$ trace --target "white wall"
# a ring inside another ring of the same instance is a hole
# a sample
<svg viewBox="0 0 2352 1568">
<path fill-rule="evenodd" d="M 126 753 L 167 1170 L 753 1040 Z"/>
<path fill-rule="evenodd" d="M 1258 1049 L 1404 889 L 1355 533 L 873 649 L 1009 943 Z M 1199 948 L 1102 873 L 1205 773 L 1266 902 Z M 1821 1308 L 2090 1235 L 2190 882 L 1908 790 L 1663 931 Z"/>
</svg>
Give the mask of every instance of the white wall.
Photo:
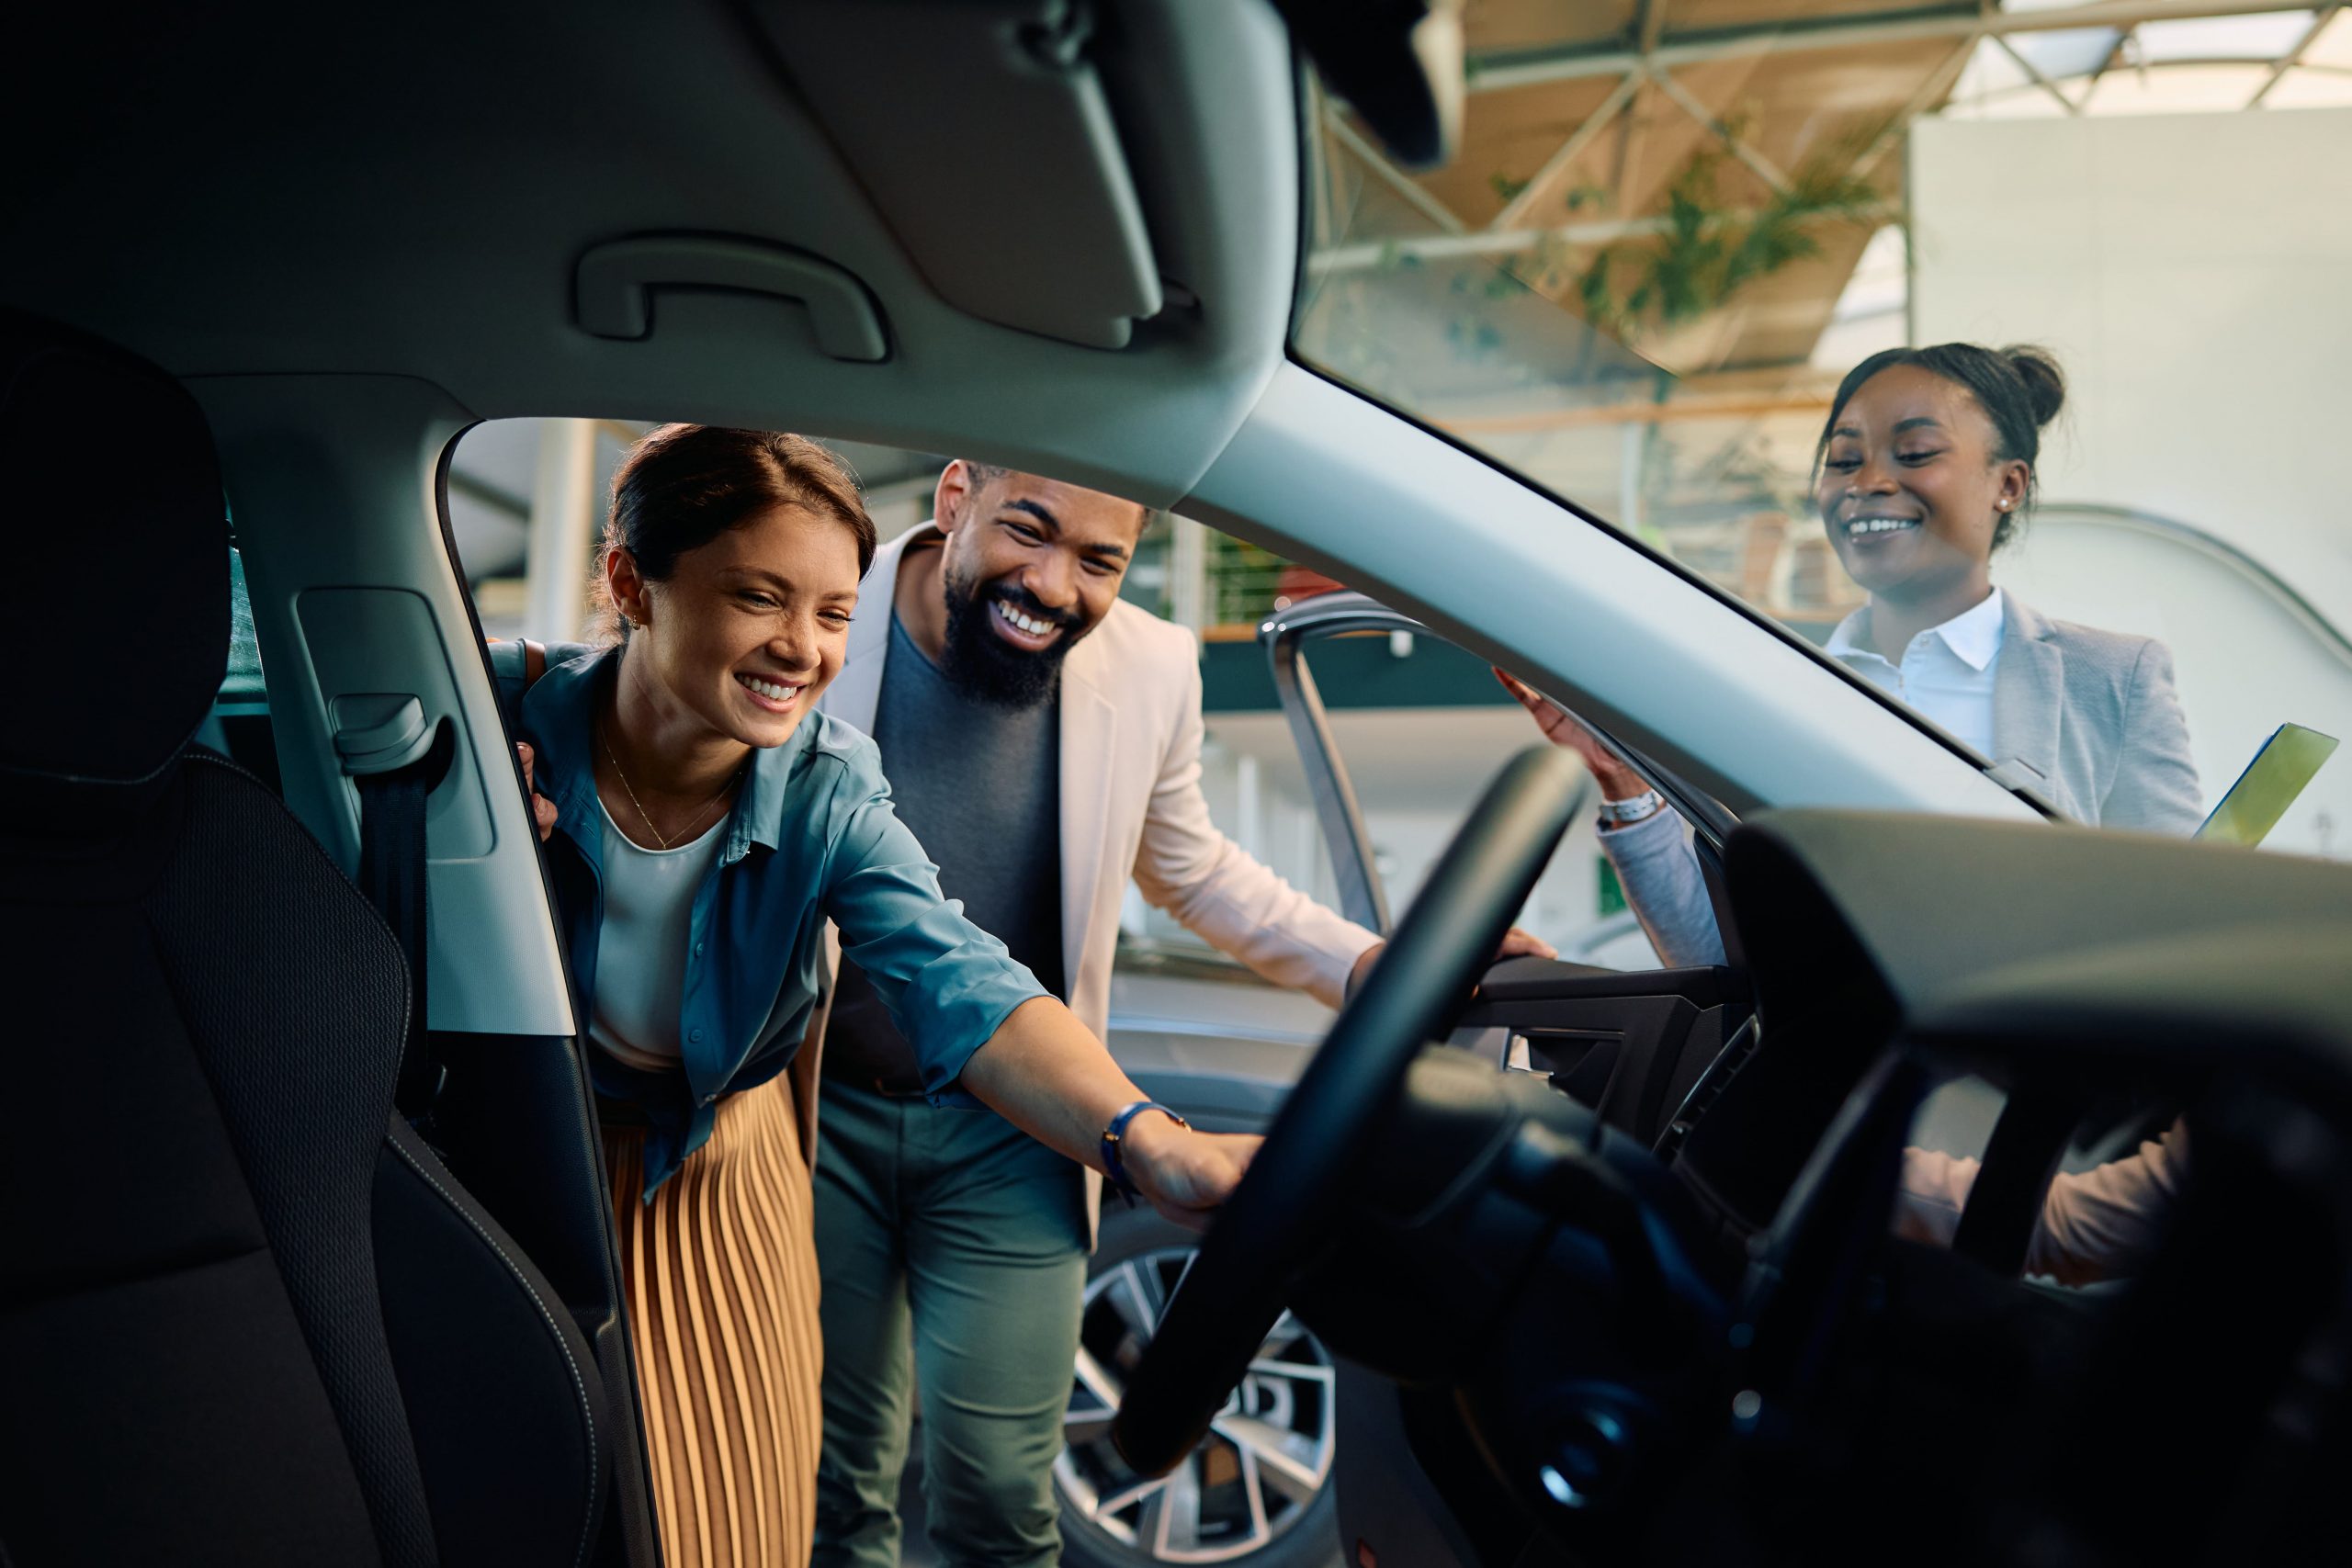
<svg viewBox="0 0 2352 1568">
<path fill-rule="evenodd" d="M 1910 137 L 1914 246 L 1911 341 L 2037 342 L 2055 351 L 2072 381 L 2068 410 L 2044 451 L 2041 473 L 2046 500 L 2133 508 L 2188 525 L 2233 545 L 2294 587 L 2339 628 L 2352 627 L 2352 489 L 2346 480 L 2346 428 L 2352 427 L 2352 110 L 2308 109 L 2214 115 L 1917 123 Z M 2225 787 L 2270 725 L 2291 716 L 2352 740 L 2352 673 L 2309 637 L 2272 625 L 2278 612 L 2223 567 L 2140 541 L 2053 529 L 2052 539 L 1996 562 L 1996 575 L 2051 613 L 2172 641 L 2209 798 Z M 2334 761 L 2274 841 L 2281 848 L 2352 850 L 2352 750 Z"/>
<path fill-rule="evenodd" d="M 2063 618 L 2156 637 L 2169 646 L 2208 807 L 2219 797 L 2277 725 L 2290 719 L 2352 741 L 2352 661 L 2341 644 L 2321 636 L 2254 577 L 2193 545 L 2127 521 L 2052 508 L 1998 562 L 2001 581 L 2020 598 Z M 2352 746 L 2329 762 L 2265 841 L 2267 848 L 2352 858 Z"/>
<path fill-rule="evenodd" d="M 2352 621 L 2352 516 L 2344 468 L 2346 428 L 2352 421 L 2352 110 L 2313 109 L 2211 115 L 2005 121 L 1922 120 L 1911 132 L 1914 265 L 1912 341 L 2036 341 L 2056 350 L 2075 386 L 2064 430 L 2045 460 L 2044 487 L 2051 499 L 2136 506 L 2204 528 L 2239 546 L 2294 584 L 2341 625 Z"/>
</svg>

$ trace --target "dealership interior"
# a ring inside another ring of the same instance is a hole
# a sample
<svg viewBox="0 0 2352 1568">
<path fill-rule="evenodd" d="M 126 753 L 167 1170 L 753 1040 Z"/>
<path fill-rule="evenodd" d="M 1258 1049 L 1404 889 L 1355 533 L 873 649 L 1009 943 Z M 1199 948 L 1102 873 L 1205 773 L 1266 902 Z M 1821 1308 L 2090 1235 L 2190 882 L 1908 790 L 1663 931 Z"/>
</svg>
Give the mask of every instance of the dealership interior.
<svg viewBox="0 0 2352 1568">
<path fill-rule="evenodd" d="M 2278 1557 L 2333 1526 L 2352 1450 L 2352 522 L 2341 483 L 2352 316 L 2352 0 L 618 0 L 344 15 L 254 1 L 154 21 L 44 6 L 0 243 L 0 427 L 19 459 L 34 642 L 64 650 L 1 772 L 20 822 L 4 852 L 22 1115 L 0 1160 L 0 1562 L 1340 1568 L 2019 1562 L 2057 1568 Z"/>
<path fill-rule="evenodd" d="M 1422 175 L 1396 164 L 1342 101 L 1320 96 L 1310 137 L 1313 220 L 1295 342 L 1298 354 L 1496 459 L 1818 644 L 1863 596 L 1839 568 L 1811 500 L 1816 439 L 1841 373 L 1878 349 L 1952 340 L 2042 344 L 2064 366 L 2071 396 L 2039 464 L 2041 498 L 2029 531 L 1996 559 L 1998 581 L 2049 614 L 2167 643 L 2209 800 L 2282 721 L 2352 732 L 2352 550 L 2344 544 L 2328 398 L 2352 345 L 2352 9 L 2143 0 L 2014 0 L 1996 7 L 1887 8 L 1881 0 L 1468 0 L 1465 112 L 1452 161 Z M 1258 636 L 1270 613 L 1343 584 L 1176 514 L 1156 516 L 1124 593 L 1199 635 L 1209 728 L 1206 787 L 1221 826 L 1300 886 L 1338 900 L 1327 834 Z M 1389 905 L 1401 908 L 1462 816 L 1473 786 L 1532 733 L 1479 661 L 1430 637 L 1394 631 L 1336 642 L 1317 672 Z M 449 519 L 487 632 L 565 640 L 587 622 L 589 567 L 614 465 L 651 418 L 495 421 L 464 437 L 449 472 Z M 1540 886 L 1526 922 L 1568 957 L 1627 968 L 1652 958 L 1585 820 Z M 852 461 L 885 538 L 927 518 L 944 455 L 905 452 L 818 431 Z M 2268 848 L 2352 857 L 2352 767 L 2324 769 L 2269 837 Z M 1137 897 L 1127 911 L 1134 954 L 1212 955 Z"/>
<path fill-rule="evenodd" d="M 1878 0 L 1466 0 L 1465 108 L 1453 157 L 1433 170 L 1402 168 L 1350 105 L 1310 83 L 1308 213 L 1292 353 L 1501 465 L 1819 647 L 1866 598 L 1841 566 L 1815 498 L 1826 416 L 1844 373 L 1881 350 L 1955 341 L 2041 346 L 2064 368 L 2067 405 L 2043 441 L 2030 525 L 1993 560 L 1996 583 L 2049 615 L 2169 646 L 2199 778 L 2209 806 L 2283 724 L 2352 736 L 2352 547 L 2335 476 L 2341 375 L 2352 347 L 2352 8 L 2177 0 L 2017 0 L 1913 7 Z M 1206 719 L 1204 784 L 1218 826 L 1300 888 L 1360 918 L 1406 908 L 1489 776 L 1535 733 L 1481 660 L 1423 629 L 1372 626 L 1327 639 L 1311 655 L 1320 724 L 1306 725 L 1274 645 L 1293 609 L 1350 585 L 1179 513 L 1154 513 L 1122 592 L 1198 637 Z M 588 567 L 615 465 L 661 410 L 633 418 L 494 421 L 463 438 L 448 476 L 452 532 L 488 632 L 565 639 L 590 619 Z M 1301 1050 L 1323 1037 L 1333 1015 L 1312 998 L 1254 980 L 1130 888 L 1113 994 L 1112 1044 L 1126 1060 L 1204 1066 L 1217 1032 Z M 1661 961 L 1585 810 L 1539 880 L 1520 920 L 1573 962 L 1634 971 Z M 1069 1562 L 1275 1561 L 1296 1546 L 1315 1488 L 1232 1527 L 1155 1536 L 1150 1500 L 1111 1508 L 1062 1477 L 1066 1538 L 1093 1543 Z M 816 432 L 850 460 L 886 539 L 925 521 L 946 455 L 875 446 L 850 430 Z M 2352 765 L 2323 767 L 2263 841 L 2285 853 L 2352 859 Z M 1932 1146 L 1983 1150 L 2000 1100 L 1951 1085 L 1917 1132 Z M 1317 1477 L 1330 1473 L 1329 1432 L 1302 1419 L 1286 1439 Z M 909 1473 L 907 1562 L 928 1564 L 917 1473 Z M 1103 1266 L 1088 1301 L 1114 1302 L 1123 1272 Z"/>
</svg>

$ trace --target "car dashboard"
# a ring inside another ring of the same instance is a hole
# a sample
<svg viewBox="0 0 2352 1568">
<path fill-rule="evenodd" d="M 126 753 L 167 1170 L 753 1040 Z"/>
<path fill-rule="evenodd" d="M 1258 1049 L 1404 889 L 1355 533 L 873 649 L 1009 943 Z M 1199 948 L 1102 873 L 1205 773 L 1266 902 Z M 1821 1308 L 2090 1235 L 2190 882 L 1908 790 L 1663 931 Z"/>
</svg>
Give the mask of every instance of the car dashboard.
<svg viewBox="0 0 2352 1568">
<path fill-rule="evenodd" d="M 2333 1373 L 2352 1320 L 2352 874 L 2325 863 L 2069 828 L 1812 810 L 1766 815 L 1726 845 L 1727 885 L 1748 969 L 1683 976 L 1496 976 L 1470 1015 L 1497 1022 L 1537 992 L 1555 1033 L 1622 1029 L 1628 991 L 1647 978 L 1651 1005 L 1709 1019 L 1695 1072 L 1667 1053 L 1658 1088 L 1609 1100 L 1607 1076 L 1569 1071 L 1480 1089 L 1434 1048 L 1417 1062 L 1355 1213 L 1297 1290 L 1298 1311 L 1357 1371 L 1339 1476 L 1344 1540 L 1418 1563 L 1774 1562 L 1889 1550 L 1925 1562 L 2179 1560 L 2287 1542 L 2321 1515 L 2347 1415 Z M 2054 1179 L 2086 1128 L 2164 1126 L 2196 1157 L 2154 1189 L 2146 1247 L 2057 1281 L 2023 1272 Z M 2000 1105 L 1956 1226 L 1933 1236 L 1903 1221 L 1924 1107 L 1954 1081 L 1991 1084 Z M 1408 1450 L 1409 1476 L 1381 1456 Z M 1442 1526 L 1410 1517 L 1435 1501 Z"/>
</svg>

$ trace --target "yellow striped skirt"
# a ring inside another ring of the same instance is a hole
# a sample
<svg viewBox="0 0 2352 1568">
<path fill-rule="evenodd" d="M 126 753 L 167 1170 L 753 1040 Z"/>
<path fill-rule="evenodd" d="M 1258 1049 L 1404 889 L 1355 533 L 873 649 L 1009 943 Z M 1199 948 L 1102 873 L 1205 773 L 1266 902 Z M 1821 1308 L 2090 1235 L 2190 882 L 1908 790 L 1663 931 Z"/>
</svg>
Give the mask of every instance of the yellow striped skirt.
<svg viewBox="0 0 2352 1568">
<path fill-rule="evenodd" d="M 809 1172 L 801 1154 L 791 1085 L 783 1077 L 720 1101 L 712 1135 L 651 1198 L 643 1201 L 642 1132 L 608 1126 L 604 1134 L 655 1505 L 666 1568 L 804 1568 L 812 1550 L 815 1478 L 821 1438 L 821 1354 Z"/>
</svg>

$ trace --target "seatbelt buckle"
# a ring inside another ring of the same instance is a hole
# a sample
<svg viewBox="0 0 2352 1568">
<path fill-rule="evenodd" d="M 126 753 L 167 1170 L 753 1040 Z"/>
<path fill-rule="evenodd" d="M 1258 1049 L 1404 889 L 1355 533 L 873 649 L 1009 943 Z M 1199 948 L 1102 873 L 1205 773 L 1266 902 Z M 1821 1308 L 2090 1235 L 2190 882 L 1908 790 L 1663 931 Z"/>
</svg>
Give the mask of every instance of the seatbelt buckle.
<svg viewBox="0 0 2352 1568">
<path fill-rule="evenodd" d="M 330 715 L 335 749 L 345 774 L 355 778 L 371 776 L 398 770 L 424 759 L 434 744 L 435 728 L 427 722 L 422 703 L 413 695 L 392 694 L 348 694 L 333 699 Z"/>
</svg>

